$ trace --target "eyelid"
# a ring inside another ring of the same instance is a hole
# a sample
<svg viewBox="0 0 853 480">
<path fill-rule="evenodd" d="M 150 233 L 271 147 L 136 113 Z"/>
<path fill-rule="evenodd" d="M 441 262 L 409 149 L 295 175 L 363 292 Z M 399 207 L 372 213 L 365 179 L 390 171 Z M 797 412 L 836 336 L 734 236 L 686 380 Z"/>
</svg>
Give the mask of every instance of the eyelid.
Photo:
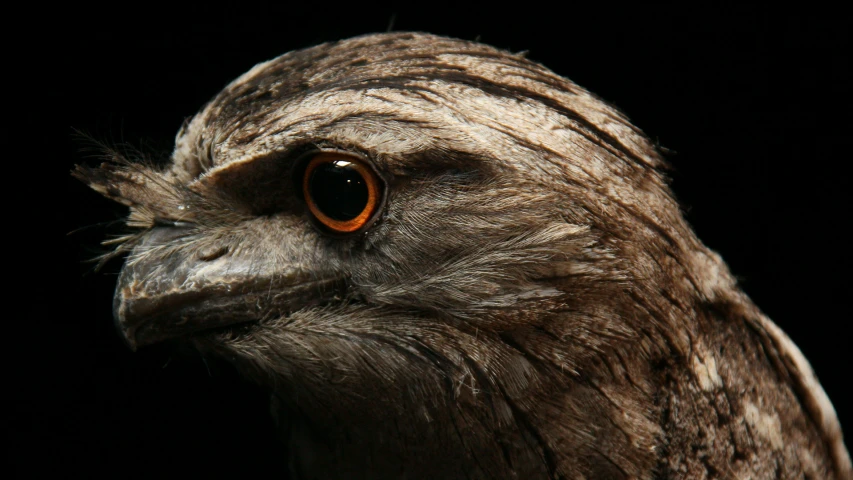
<svg viewBox="0 0 853 480">
<path fill-rule="evenodd" d="M 282 157 L 287 158 L 293 158 L 292 164 L 295 166 L 307 165 L 307 162 L 316 155 L 325 154 L 337 154 L 354 157 L 370 165 L 378 175 L 379 172 L 376 163 L 372 157 L 360 151 L 347 149 L 322 143 L 313 143 L 292 149 Z"/>
</svg>

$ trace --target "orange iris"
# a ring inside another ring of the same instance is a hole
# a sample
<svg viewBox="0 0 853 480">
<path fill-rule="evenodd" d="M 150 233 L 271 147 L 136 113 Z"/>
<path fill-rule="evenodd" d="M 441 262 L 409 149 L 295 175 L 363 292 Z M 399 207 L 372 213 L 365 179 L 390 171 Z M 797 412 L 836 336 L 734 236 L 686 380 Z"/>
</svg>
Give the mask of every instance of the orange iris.
<svg viewBox="0 0 853 480">
<path fill-rule="evenodd" d="M 371 166 L 359 158 L 349 155 L 332 152 L 324 152 L 318 154 L 311 159 L 306 168 L 302 180 L 303 194 L 310 211 L 319 222 L 333 233 L 352 233 L 362 228 L 373 218 L 381 200 L 381 180 Z"/>
</svg>

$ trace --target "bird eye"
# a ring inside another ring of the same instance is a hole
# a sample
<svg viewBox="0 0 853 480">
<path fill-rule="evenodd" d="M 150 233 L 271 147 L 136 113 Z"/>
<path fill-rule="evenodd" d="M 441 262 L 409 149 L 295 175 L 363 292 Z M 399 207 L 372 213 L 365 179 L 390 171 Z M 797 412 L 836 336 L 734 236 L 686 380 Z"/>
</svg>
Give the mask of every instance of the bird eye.
<svg viewBox="0 0 853 480">
<path fill-rule="evenodd" d="M 357 231 L 367 225 L 373 218 L 380 203 L 382 182 L 372 167 L 356 157 L 339 153 L 325 152 L 313 157 L 306 166 L 302 181 L 303 194 L 310 211 L 319 223 L 334 233 L 349 233 Z"/>
</svg>

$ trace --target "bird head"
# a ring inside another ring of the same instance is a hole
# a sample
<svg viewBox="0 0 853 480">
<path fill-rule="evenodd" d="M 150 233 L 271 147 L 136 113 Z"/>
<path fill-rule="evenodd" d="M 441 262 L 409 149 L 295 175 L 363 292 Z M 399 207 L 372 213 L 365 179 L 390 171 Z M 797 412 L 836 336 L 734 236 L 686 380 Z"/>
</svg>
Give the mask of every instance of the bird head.
<svg viewBox="0 0 853 480">
<path fill-rule="evenodd" d="M 631 435 L 606 440 L 615 444 L 624 441 L 641 450 L 635 468 L 650 468 L 658 428 L 654 410 L 643 407 L 656 395 L 647 376 L 650 364 L 687 349 L 691 327 L 684 314 L 734 288 L 724 264 L 698 241 L 684 221 L 666 183 L 663 161 L 647 138 L 619 112 L 576 85 L 524 57 L 476 43 L 419 34 L 402 33 L 365 36 L 293 52 L 258 65 L 229 85 L 180 129 L 170 164 L 162 169 L 117 158 L 96 168 L 79 166 L 75 174 L 99 192 L 130 207 L 128 225 L 138 230 L 118 249 L 128 253 L 113 300 L 116 326 L 132 348 L 173 339 L 225 358 L 274 391 L 279 401 L 311 422 L 325 426 L 394 423 L 396 435 L 415 438 L 443 435 L 421 425 L 452 425 L 466 430 L 470 446 L 520 428 L 541 436 L 558 410 L 584 426 L 560 435 L 581 438 L 614 418 L 631 418 Z M 595 381 L 604 374 L 635 382 L 631 390 L 603 392 Z M 636 357 L 637 362 L 610 362 L 621 355 Z"/>
</svg>

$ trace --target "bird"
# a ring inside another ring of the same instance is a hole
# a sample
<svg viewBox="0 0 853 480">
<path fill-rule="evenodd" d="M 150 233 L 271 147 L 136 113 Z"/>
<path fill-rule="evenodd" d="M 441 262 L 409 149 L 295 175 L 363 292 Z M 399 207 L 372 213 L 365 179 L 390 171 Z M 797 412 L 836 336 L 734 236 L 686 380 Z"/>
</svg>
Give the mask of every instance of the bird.
<svg viewBox="0 0 853 480">
<path fill-rule="evenodd" d="M 853 470 L 834 408 L 800 350 L 743 292 L 722 258 L 696 238 L 669 186 L 666 162 L 654 144 L 617 109 L 527 57 L 478 43 L 422 33 L 395 32 L 366 35 L 291 52 L 257 65 L 231 83 L 180 128 L 168 166 L 133 161 L 114 151 L 100 166 L 78 165 L 72 173 L 100 194 L 129 207 L 128 232 L 106 258 L 126 254 L 113 301 L 116 328 L 131 349 L 171 341 L 231 362 L 245 377 L 268 388 L 290 475 L 299 479 L 689 479 L 768 478 L 853 479 Z"/>
</svg>

